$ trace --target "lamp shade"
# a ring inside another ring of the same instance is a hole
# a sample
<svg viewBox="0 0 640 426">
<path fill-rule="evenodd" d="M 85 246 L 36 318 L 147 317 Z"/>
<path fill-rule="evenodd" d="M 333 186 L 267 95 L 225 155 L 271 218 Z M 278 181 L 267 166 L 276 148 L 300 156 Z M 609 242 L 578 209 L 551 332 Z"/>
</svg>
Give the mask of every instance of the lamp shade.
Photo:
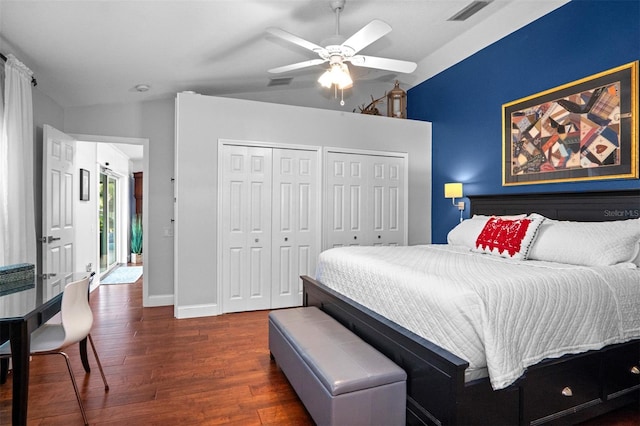
<svg viewBox="0 0 640 426">
<path fill-rule="evenodd" d="M 331 70 L 326 70 L 321 76 L 318 80 L 318 81 L 321 85 L 322 86 L 326 88 L 331 88 L 331 87 L 333 83 L 331 74 Z"/>
<path fill-rule="evenodd" d="M 445 183 L 444 188 L 445 198 L 461 198 L 463 195 L 463 184 L 461 183 Z"/>
</svg>

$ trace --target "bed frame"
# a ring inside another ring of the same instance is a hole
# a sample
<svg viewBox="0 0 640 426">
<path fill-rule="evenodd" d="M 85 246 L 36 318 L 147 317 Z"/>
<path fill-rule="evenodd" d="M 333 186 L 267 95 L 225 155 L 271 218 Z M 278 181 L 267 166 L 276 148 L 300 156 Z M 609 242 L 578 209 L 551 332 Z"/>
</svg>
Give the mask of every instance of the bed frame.
<svg viewBox="0 0 640 426">
<path fill-rule="evenodd" d="M 581 354 L 546 360 L 529 368 L 521 378 L 506 389 L 493 391 L 487 378 L 465 383 L 465 372 L 468 362 L 325 286 L 310 277 L 303 276 L 303 300 L 305 306 L 318 306 L 403 368 L 407 373 L 407 423 L 435 425 L 510 425 L 567 424 L 582 421 L 629 404 L 640 404 L 640 374 L 636 374 L 640 363 L 640 339 Z M 620 220 L 640 217 L 640 190 L 625 191 L 485 196 L 470 196 L 472 214 L 512 214 L 538 212 L 548 217 L 563 220 L 592 221 Z"/>
</svg>

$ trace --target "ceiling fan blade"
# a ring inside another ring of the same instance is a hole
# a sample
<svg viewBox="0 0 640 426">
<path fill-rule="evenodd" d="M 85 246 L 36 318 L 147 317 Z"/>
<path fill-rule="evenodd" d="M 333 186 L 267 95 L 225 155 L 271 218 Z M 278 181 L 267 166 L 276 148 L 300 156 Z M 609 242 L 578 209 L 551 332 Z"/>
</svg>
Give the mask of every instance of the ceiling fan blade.
<svg viewBox="0 0 640 426">
<path fill-rule="evenodd" d="M 349 59 L 354 66 L 373 68 L 403 73 L 412 73 L 417 67 L 416 63 L 407 61 L 385 58 L 376 57 L 370 56 L 358 55 L 352 57 Z"/>
<path fill-rule="evenodd" d="M 312 59 L 314 60 L 309 60 L 301 62 L 288 65 L 275 68 L 268 70 L 269 73 L 280 73 L 287 72 L 303 68 L 321 64 L 328 61 L 324 59 Z"/>
<path fill-rule="evenodd" d="M 272 27 L 265 30 L 269 33 L 284 40 L 292 43 L 314 52 L 319 53 L 325 49 L 321 46 L 303 39 L 295 35 L 276 27 Z"/>
<path fill-rule="evenodd" d="M 372 21 L 342 43 L 342 46 L 354 50 L 351 54 L 352 56 L 361 50 L 379 39 L 393 30 L 390 25 L 383 21 L 377 19 Z"/>
</svg>

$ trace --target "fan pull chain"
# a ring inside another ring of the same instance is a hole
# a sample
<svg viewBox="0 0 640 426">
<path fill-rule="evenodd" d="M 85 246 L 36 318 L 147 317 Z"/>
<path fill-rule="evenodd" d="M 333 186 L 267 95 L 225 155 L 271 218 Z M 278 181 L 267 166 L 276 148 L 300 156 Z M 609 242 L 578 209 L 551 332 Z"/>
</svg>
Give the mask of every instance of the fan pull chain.
<svg viewBox="0 0 640 426">
<path fill-rule="evenodd" d="M 343 97 L 343 94 L 344 90 L 342 88 L 341 90 L 341 98 L 340 105 L 342 106 L 346 105 L 345 104 Z"/>
</svg>

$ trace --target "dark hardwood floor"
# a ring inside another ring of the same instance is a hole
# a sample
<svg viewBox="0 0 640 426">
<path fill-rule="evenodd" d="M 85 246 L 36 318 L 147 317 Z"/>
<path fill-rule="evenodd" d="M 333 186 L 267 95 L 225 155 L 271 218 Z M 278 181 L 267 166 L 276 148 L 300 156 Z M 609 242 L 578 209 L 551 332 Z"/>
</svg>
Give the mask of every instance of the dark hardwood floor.
<svg viewBox="0 0 640 426">
<path fill-rule="evenodd" d="M 142 308 L 142 278 L 132 285 L 104 285 L 90 295 L 95 318 L 92 334 L 111 389 L 105 393 L 92 353 L 88 356 L 92 367 L 91 374 L 84 375 L 76 346 L 68 349 L 90 423 L 94 425 L 191 425 L 214 424 L 259 425 L 314 425 L 284 376 L 269 356 L 266 311 L 228 314 L 215 317 L 176 320 L 173 316 L 173 307 Z M 28 425 L 65 425 L 82 424 L 82 419 L 62 357 L 33 357 L 31 368 Z M 629 407 L 590 421 L 591 426 L 623 426 L 640 425 L 639 407 Z M 0 387 L 0 425 L 11 424 L 11 375 L 7 383 Z"/>
</svg>

